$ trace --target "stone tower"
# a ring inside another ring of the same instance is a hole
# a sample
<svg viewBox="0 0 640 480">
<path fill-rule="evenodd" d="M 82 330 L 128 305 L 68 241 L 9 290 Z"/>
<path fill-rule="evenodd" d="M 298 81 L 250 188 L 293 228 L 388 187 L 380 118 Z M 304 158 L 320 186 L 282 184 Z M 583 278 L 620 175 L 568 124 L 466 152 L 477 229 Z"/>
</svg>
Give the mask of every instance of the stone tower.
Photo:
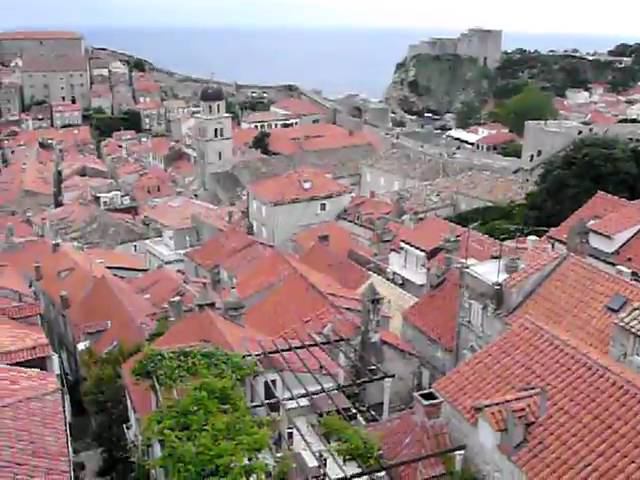
<svg viewBox="0 0 640 480">
<path fill-rule="evenodd" d="M 198 155 L 198 161 L 203 190 L 208 190 L 211 185 L 211 175 L 230 170 L 233 162 L 232 116 L 226 113 L 226 105 L 224 91 L 219 87 L 207 86 L 200 92 L 201 114 L 196 117 L 195 134 L 195 144 Z"/>
</svg>

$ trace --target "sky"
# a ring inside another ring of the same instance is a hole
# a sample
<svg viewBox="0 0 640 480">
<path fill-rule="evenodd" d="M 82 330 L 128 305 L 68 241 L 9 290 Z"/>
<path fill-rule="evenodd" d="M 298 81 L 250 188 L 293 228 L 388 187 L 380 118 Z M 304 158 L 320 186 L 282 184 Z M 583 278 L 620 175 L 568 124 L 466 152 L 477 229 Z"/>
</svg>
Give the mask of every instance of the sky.
<svg viewBox="0 0 640 480">
<path fill-rule="evenodd" d="M 636 0 L 613 0 L 610 4 L 594 3 L 583 0 L 538 0 L 527 2 L 507 0 L 297 0 L 26 0 L 12 2 L 12 8 L 4 9 L 0 17 L 0 29 L 22 27 L 88 27 L 107 26 L 118 27 L 131 26 L 152 27 L 156 26 L 209 27 L 273 27 L 312 28 L 335 27 L 368 28 L 374 27 L 393 28 L 419 28 L 457 31 L 476 26 L 501 29 L 511 32 L 534 33 L 561 33 L 612 36 L 637 35 L 640 12 L 640 2 Z"/>
</svg>

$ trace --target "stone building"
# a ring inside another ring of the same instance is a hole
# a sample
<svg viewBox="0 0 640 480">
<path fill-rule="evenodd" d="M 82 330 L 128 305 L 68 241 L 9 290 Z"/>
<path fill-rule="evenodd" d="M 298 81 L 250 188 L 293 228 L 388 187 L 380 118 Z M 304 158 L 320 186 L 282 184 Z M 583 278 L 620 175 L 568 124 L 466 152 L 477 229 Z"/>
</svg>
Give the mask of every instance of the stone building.
<svg viewBox="0 0 640 480">
<path fill-rule="evenodd" d="M 0 69 L 0 119 L 5 120 L 18 118 L 22 110 L 21 76 L 19 72 L 9 69 Z"/>
<path fill-rule="evenodd" d="M 308 168 L 301 168 L 279 176 L 255 182 L 248 187 L 249 219 L 256 237 L 265 242 L 278 245 L 288 240 L 296 233 L 306 227 L 335 219 L 349 203 L 351 198 L 350 189 L 319 170 Z"/>
<path fill-rule="evenodd" d="M 66 102 L 76 103 L 85 108 L 90 108 L 90 81 L 86 57 L 82 55 L 29 55 L 23 57 L 22 79 L 25 104 L 30 104 L 37 100 L 43 100 L 49 103 Z"/>
<path fill-rule="evenodd" d="M 15 32 L 4 32 L 0 33 L 0 62 L 5 62 L 10 61 L 18 57 L 24 57 L 29 54 L 35 54 L 47 56 L 62 55 L 80 56 L 84 55 L 84 38 L 79 34 L 74 32 L 54 31 L 19 31 Z"/>
<path fill-rule="evenodd" d="M 80 105 L 67 102 L 61 102 L 57 103 L 52 103 L 51 108 L 52 112 L 51 116 L 52 122 L 54 128 L 59 128 L 82 125 L 82 109 Z"/>
<path fill-rule="evenodd" d="M 474 28 L 462 33 L 459 37 L 453 38 L 435 38 L 415 44 L 409 46 L 408 58 L 421 54 L 439 55 L 452 54 L 469 57 L 477 59 L 479 63 L 492 69 L 498 66 L 502 52 L 502 31 L 476 28 Z"/>
<path fill-rule="evenodd" d="M 233 164 L 233 144 L 232 115 L 226 112 L 225 94 L 221 87 L 210 87 L 204 87 L 200 94 L 201 112 L 196 118 L 194 142 L 197 153 L 203 190 L 208 190 L 212 185 L 212 175 L 230 170 Z"/>
</svg>

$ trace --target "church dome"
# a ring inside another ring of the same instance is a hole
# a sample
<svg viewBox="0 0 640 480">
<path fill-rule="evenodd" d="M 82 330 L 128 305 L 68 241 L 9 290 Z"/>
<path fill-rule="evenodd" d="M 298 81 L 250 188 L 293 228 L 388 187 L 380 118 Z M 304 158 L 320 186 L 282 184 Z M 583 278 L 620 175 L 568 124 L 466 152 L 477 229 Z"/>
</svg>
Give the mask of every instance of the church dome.
<svg viewBox="0 0 640 480">
<path fill-rule="evenodd" d="M 202 89 L 200 96 L 200 100 L 203 102 L 219 102 L 224 100 L 225 96 L 224 92 L 222 88 L 217 86 L 207 86 Z"/>
</svg>

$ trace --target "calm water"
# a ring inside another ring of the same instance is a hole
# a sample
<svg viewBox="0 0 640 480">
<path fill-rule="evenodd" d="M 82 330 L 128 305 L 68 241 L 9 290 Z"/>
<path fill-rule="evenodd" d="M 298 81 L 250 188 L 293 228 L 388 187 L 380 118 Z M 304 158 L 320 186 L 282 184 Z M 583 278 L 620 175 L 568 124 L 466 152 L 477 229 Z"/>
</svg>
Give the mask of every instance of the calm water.
<svg viewBox="0 0 640 480">
<path fill-rule="evenodd" d="M 381 97 L 392 75 L 395 64 L 403 58 L 409 44 L 433 35 L 445 35 L 453 32 L 437 31 L 366 29 L 359 30 L 333 29 L 302 30 L 282 29 L 248 30 L 234 29 L 105 29 L 84 29 L 89 44 L 124 50 L 148 59 L 161 66 L 185 73 L 206 76 L 214 74 L 218 79 L 251 83 L 273 83 L 292 82 L 308 87 L 319 88 L 329 95 L 357 92 L 376 98 Z M 578 48 L 584 51 L 606 49 L 619 42 L 634 40 L 609 37 L 515 34 L 505 33 L 504 43 L 506 50 L 519 47 L 544 50 L 551 49 Z"/>
</svg>

